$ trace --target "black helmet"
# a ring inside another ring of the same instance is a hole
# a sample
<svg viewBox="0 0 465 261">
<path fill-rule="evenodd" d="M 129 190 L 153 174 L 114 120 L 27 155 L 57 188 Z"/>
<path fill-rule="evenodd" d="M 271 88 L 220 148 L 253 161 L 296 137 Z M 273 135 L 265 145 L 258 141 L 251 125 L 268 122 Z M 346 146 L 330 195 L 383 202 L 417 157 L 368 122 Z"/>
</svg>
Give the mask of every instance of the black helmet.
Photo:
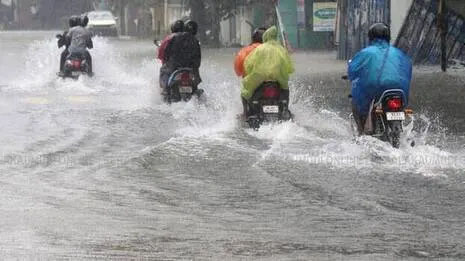
<svg viewBox="0 0 465 261">
<path fill-rule="evenodd" d="M 190 32 L 191 34 L 196 35 L 198 31 L 198 25 L 195 21 L 189 20 L 186 24 L 186 32 Z"/>
<path fill-rule="evenodd" d="M 174 33 L 183 32 L 184 30 L 184 22 L 182 20 L 178 20 L 174 22 L 171 27 L 171 32 Z"/>
<path fill-rule="evenodd" d="M 264 33 L 267 29 L 263 27 L 262 27 L 255 29 L 252 34 L 252 42 L 255 43 L 263 43 L 263 35 Z"/>
<path fill-rule="evenodd" d="M 390 30 L 389 26 L 383 23 L 376 23 L 371 26 L 370 26 L 368 34 L 369 40 L 372 41 L 376 39 L 383 39 L 389 42 L 390 42 L 391 38 Z"/>
<path fill-rule="evenodd" d="M 81 26 L 84 27 L 86 27 L 88 25 L 89 19 L 87 15 L 85 15 L 80 18 L 81 22 Z"/>
<path fill-rule="evenodd" d="M 71 16 L 69 20 L 69 27 L 71 28 L 77 26 L 81 24 L 80 17 L 76 16 Z"/>
</svg>

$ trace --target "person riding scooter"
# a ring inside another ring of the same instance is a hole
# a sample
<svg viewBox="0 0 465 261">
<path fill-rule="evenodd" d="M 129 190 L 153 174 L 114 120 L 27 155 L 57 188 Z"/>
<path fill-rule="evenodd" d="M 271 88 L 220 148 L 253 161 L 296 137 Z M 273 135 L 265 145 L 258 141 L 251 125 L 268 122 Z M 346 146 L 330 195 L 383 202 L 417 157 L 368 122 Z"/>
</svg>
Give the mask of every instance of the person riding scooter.
<svg viewBox="0 0 465 261">
<path fill-rule="evenodd" d="M 187 33 L 191 33 L 194 39 L 195 48 L 193 51 L 194 56 L 193 59 L 194 62 L 193 69 L 195 77 L 195 84 L 198 85 L 202 82 L 200 75 L 199 69 L 201 65 L 201 49 L 200 42 L 197 38 L 196 36 L 198 32 L 198 24 L 194 21 L 190 20 L 186 22 L 185 27 L 185 32 Z"/>
<path fill-rule="evenodd" d="M 82 57 L 87 60 L 89 66 L 88 69 L 88 73 L 92 76 L 92 60 L 90 54 L 87 50 L 87 48 L 92 49 L 93 47 L 93 43 L 91 37 L 92 35 L 89 30 L 83 27 L 80 22 L 79 26 L 75 26 L 70 29 L 66 37 L 67 41 L 70 43 L 69 49 L 69 53 L 68 57 L 77 56 Z M 89 21 L 87 20 L 86 24 Z"/>
<path fill-rule="evenodd" d="M 245 76 L 242 81 L 241 96 L 244 100 L 244 109 L 245 117 L 248 117 L 247 104 L 253 95 L 255 91 L 262 83 L 271 81 L 278 82 L 280 88 L 285 96 L 289 97 L 289 88 L 288 83 L 290 74 L 294 73 L 294 66 L 288 52 L 278 41 L 278 31 L 276 26 L 271 26 L 263 35 L 263 44 L 255 48 L 255 50 L 245 59 L 244 69 Z"/>
<path fill-rule="evenodd" d="M 159 77 L 159 81 L 160 87 L 163 91 L 165 88 L 171 73 L 170 74 L 171 71 L 168 67 L 167 69 L 165 52 L 167 47 L 175 35 L 183 32 L 184 30 L 184 23 L 182 20 L 178 20 L 172 24 L 171 29 L 171 34 L 165 37 L 158 49 L 158 54 L 157 58 L 161 61 L 162 65 L 160 69 Z"/>
<path fill-rule="evenodd" d="M 85 29 L 90 35 L 92 38 L 92 33 L 86 28 L 89 22 L 89 19 L 87 15 L 85 15 L 81 17 L 81 27 Z M 91 74 L 93 73 L 92 64 L 92 58 L 88 50 L 85 51 L 85 56 L 88 63 L 89 73 Z M 89 44 L 88 48 L 91 49 L 93 48 L 93 44 L 92 39 Z"/>
<path fill-rule="evenodd" d="M 367 121 L 370 117 L 373 102 L 379 99 L 383 92 L 390 89 L 399 89 L 403 90 L 406 96 L 404 101 L 408 102 L 409 91 L 412 74 L 412 61 L 403 51 L 389 44 L 391 38 L 390 29 L 385 23 L 375 23 L 369 29 L 368 35 L 369 39 L 369 46 L 356 54 L 353 59 L 348 62 L 348 77 L 352 84 L 352 107 L 354 118 L 357 124 L 359 135 L 365 134 L 369 131 L 365 128 Z"/>
<path fill-rule="evenodd" d="M 60 48 L 65 45 L 65 50 L 61 53 L 60 62 L 60 69 L 59 74 L 64 74 L 64 67 L 65 61 L 69 54 L 69 47 L 70 43 L 67 38 L 68 32 L 70 31 L 63 31 L 65 32 L 61 35 L 57 35 L 58 41 L 58 48 Z M 70 29 L 76 26 L 80 25 L 81 22 L 79 17 L 77 16 L 71 16 L 69 20 L 69 29 Z"/>
<path fill-rule="evenodd" d="M 237 76 L 242 77 L 246 76 L 245 75 L 244 68 L 244 63 L 249 54 L 259 46 L 263 43 L 263 36 L 264 32 L 268 29 L 262 27 L 255 29 L 252 34 L 252 43 L 249 45 L 241 49 L 238 53 L 235 58 L 234 64 L 234 68 Z"/>
<path fill-rule="evenodd" d="M 194 70 L 194 71 L 200 67 L 201 61 L 200 46 L 197 39 L 195 37 L 191 32 L 184 32 L 175 34 L 167 46 L 164 55 L 166 63 L 162 67 L 160 70 L 160 75 L 168 75 L 167 78 L 161 76 L 161 82 L 160 84 L 163 89 L 162 95 L 166 95 L 167 93 L 168 80 L 172 73 L 181 68 L 190 68 Z M 196 90 L 198 86 L 194 86 Z M 197 84 L 200 81 L 196 80 Z"/>
<path fill-rule="evenodd" d="M 244 65 L 246 58 L 259 46 L 263 43 L 263 35 L 266 30 L 266 28 L 262 27 L 254 30 L 252 34 L 252 43 L 249 45 L 241 49 L 238 53 L 235 58 L 234 64 L 234 68 L 237 76 L 241 77 L 245 77 L 245 72 Z M 247 100 L 243 98 L 242 97 L 242 102 L 244 111 L 244 115 L 248 114 L 247 113 Z"/>
<path fill-rule="evenodd" d="M 160 45 L 158 49 L 158 53 L 157 58 L 164 64 L 166 63 L 165 56 L 165 50 L 169 43 L 176 34 L 184 31 L 184 22 L 181 20 L 176 20 L 171 26 L 171 34 L 167 35 L 163 40 Z"/>
</svg>

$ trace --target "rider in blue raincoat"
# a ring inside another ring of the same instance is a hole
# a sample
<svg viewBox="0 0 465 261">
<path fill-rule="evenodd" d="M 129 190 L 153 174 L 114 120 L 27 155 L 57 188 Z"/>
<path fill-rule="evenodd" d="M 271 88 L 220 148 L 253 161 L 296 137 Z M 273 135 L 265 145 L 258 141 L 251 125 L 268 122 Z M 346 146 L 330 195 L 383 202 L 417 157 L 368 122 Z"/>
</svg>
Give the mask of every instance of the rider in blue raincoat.
<svg viewBox="0 0 465 261">
<path fill-rule="evenodd" d="M 402 89 L 406 96 L 405 98 L 408 102 L 410 85 L 412 74 L 412 64 L 411 60 L 404 52 L 397 48 L 390 45 L 390 30 L 388 26 L 382 23 L 376 23 L 371 26 L 369 30 L 369 46 L 356 54 L 353 59 L 349 61 L 348 72 L 349 78 L 352 84 L 352 101 L 354 118 L 358 126 L 359 133 L 362 135 L 369 112 L 372 101 L 379 99 L 383 92 L 390 89 Z"/>
</svg>

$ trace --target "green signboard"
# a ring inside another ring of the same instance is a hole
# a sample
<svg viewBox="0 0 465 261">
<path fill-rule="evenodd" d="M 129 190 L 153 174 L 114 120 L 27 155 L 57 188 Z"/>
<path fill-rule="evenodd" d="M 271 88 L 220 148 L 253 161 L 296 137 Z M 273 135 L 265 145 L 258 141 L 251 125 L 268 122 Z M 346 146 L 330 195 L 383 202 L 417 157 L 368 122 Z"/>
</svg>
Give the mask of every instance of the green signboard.
<svg viewBox="0 0 465 261">
<path fill-rule="evenodd" d="M 336 21 L 337 3 L 333 2 L 318 2 L 313 4 L 313 31 L 320 32 L 330 32 L 335 30 Z"/>
</svg>

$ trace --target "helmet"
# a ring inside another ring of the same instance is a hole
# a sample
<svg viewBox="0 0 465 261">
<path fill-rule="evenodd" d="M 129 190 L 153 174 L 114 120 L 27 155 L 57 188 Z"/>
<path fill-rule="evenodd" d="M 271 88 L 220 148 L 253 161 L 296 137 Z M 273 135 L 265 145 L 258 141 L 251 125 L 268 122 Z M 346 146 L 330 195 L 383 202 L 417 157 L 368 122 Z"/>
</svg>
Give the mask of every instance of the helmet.
<svg viewBox="0 0 465 261">
<path fill-rule="evenodd" d="M 255 29 L 252 34 L 252 42 L 255 43 L 263 43 L 263 35 L 264 33 L 267 29 L 263 27 L 262 27 Z"/>
<path fill-rule="evenodd" d="M 389 42 L 391 39 L 390 29 L 389 26 L 383 23 L 374 23 L 376 24 L 371 25 L 369 29 L 368 36 L 370 41 L 372 41 L 376 39 L 383 39 Z"/>
<path fill-rule="evenodd" d="M 85 15 L 80 18 L 81 20 L 81 25 L 82 27 L 86 27 L 88 25 L 89 19 L 87 15 Z"/>
<path fill-rule="evenodd" d="M 183 32 L 184 30 L 184 22 L 182 20 L 178 20 L 174 22 L 171 27 L 171 32 L 174 33 Z"/>
<path fill-rule="evenodd" d="M 71 16 L 69 20 L 69 27 L 71 28 L 77 26 L 81 24 L 80 17 L 76 16 Z"/>
<path fill-rule="evenodd" d="M 190 32 L 191 34 L 196 35 L 198 31 L 198 25 L 195 21 L 189 20 L 186 24 L 186 32 Z"/>
</svg>

